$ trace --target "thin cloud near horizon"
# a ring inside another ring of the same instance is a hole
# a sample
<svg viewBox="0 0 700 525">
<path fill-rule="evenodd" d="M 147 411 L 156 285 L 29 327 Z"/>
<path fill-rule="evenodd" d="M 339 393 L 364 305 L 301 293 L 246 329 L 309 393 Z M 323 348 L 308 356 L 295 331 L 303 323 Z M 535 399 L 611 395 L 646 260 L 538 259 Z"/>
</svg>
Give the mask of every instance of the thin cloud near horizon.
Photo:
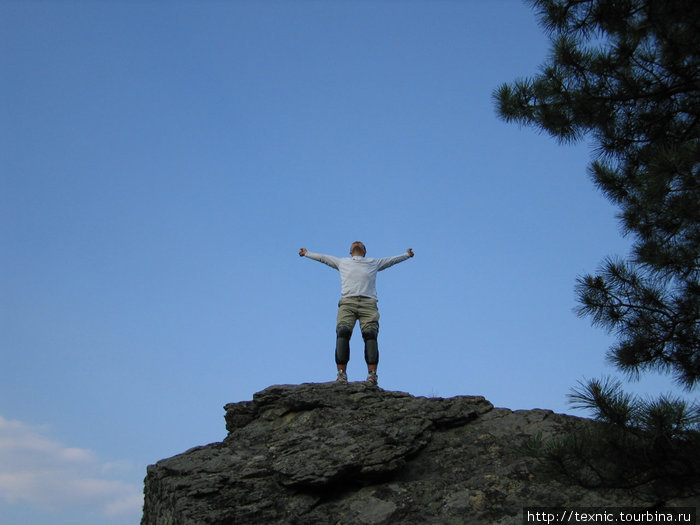
<svg viewBox="0 0 700 525">
<path fill-rule="evenodd" d="M 87 449 L 67 446 L 47 436 L 47 428 L 30 425 L 20 421 L 7 419 L 0 415 L 0 497 L 9 504 L 23 502 L 50 511 L 69 508 L 90 509 L 107 518 L 141 514 L 142 509 L 142 487 L 109 478 L 108 474 L 127 467 L 123 462 L 101 462 L 94 452 Z"/>
</svg>

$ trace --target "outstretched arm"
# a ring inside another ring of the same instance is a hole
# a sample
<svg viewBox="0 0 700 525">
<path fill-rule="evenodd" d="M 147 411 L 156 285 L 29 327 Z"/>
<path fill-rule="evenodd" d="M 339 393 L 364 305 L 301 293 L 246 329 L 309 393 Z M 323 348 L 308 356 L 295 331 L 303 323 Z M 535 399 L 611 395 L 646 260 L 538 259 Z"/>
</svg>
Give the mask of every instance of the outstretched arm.
<svg viewBox="0 0 700 525">
<path fill-rule="evenodd" d="M 337 270 L 340 260 L 333 256 L 314 253 L 309 251 L 302 247 L 299 252 L 300 256 L 309 258 L 323 263 Z"/>
<path fill-rule="evenodd" d="M 408 259 L 415 255 L 410 247 L 405 253 L 397 256 L 379 259 L 378 271 L 383 270 Z"/>
</svg>

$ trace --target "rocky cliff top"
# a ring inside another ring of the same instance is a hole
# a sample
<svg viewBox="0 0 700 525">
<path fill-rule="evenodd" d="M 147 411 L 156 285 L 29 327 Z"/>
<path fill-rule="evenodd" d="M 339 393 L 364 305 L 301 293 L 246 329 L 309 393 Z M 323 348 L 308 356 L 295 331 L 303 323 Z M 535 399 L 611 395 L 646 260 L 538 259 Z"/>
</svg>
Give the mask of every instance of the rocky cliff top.
<svg viewBox="0 0 700 525">
<path fill-rule="evenodd" d="M 370 387 L 362 383 L 327 383 L 272 386 L 254 395 L 253 400 L 225 405 L 227 436 L 223 442 L 198 447 L 148 467 L 142 525 L 189 524 L 410 524 L 521 523 L 524 506 L 618 506 L 654 504 L 636 499 L 622 490 L 590 490 L 538 475 L 536 462 L 518 451 L 532 436 L 559 436 L 590 421 L 545 410 L 514 411 L 496 408 L 482 397 L 427 398 Z"/>
</svg>

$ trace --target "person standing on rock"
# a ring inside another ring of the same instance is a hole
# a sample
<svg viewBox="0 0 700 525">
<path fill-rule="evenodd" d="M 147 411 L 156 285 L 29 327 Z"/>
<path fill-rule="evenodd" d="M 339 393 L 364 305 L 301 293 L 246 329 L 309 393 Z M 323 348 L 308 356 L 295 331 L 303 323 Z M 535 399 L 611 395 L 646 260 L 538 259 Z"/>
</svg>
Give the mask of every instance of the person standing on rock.
<svg viewBox="0 0 700 525">
<path fill-rule="evenodd" d="M 379 357 L 377 340 L 380 316 L 377 307 L 376 277 L 378 272 L 411 258 L 415 255 L 410 247 L 404 254 L 392 257 L 376 259 L 365 257 L 366 249 L 363 243 L 356 241 L 350 247 L 350 257 L 342 258 L 309 252 L 304 248 L 300 248 L 299 255 L 321 262 L 339 271 L 341 280 L 341 298 L 338 305 L 335 358 L 337 369 L 337 381 L 347 383 L 347 375 L 346 371 L 350 350 L 349 343 L 355 323 L 359 320 L 361 332 L 365 345 L 365 359 L 368 369 L 367 383 L 374 386 L 378 385 L 377 370 Z"/>
</svg>

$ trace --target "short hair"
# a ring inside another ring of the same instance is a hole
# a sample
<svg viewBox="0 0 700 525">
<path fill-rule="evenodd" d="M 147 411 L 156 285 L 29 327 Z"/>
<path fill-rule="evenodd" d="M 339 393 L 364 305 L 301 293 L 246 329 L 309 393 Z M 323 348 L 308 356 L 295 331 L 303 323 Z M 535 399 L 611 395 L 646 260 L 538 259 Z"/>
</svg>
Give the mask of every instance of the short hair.
<svg viewBox="0 0 700 525">
<path fill-rule="evenodd" d="M 362 249 L 364 252 L 365 255 L 367 251 L 365 246 L 362 242 L 358 241 L 356 241 L 352 243 L 352 246 L 358 245 L 362 247 Z M 352 250 L 352 248 L 351 246 L 351 250 Z"/>
</svg>

